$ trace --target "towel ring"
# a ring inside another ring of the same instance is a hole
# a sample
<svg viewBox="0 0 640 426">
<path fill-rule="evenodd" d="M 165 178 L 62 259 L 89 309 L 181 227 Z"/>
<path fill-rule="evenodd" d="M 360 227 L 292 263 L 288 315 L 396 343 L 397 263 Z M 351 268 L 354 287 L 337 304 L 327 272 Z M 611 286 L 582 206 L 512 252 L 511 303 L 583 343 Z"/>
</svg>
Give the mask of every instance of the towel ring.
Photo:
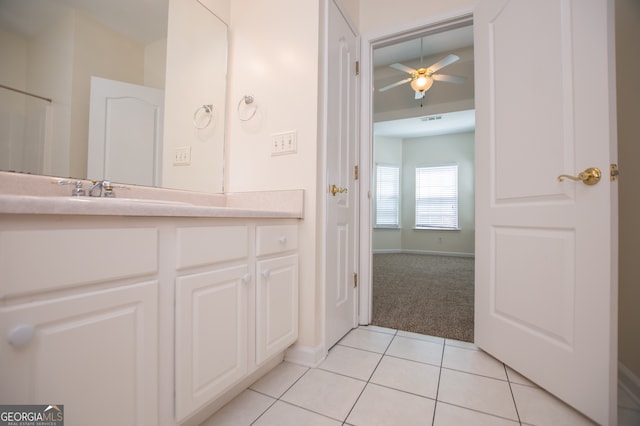
<svg viewBox="0 0 640 426">
<path fill-rule="evenodd" d="M 193 118 L 193 124 L 196 129 L 203 129 L 207 127 L 211 124 L 213 116 L 213 104 L 206 104 L 208 105 L 203 105 L 197 109 L 194 113 Z M 200 124 L 200 120 L 198 120 L 198 116 L 201 111 L 204 111 L 205 114 L 207 114 L 207 118 Z"/>
<path fill-rule="evenodd" d="M 244 95 L 240 100 L 237 106 L 238 115 L 241 121 L 248 121 L 252 119 L 255 115 L 257 111 L 257 105 L 253 105 L 253 109 L 249 107 L 250 113 L 243 118 L 241 111 L 241 107 L 243 103 L 248 107 L 250 105 L 254 102 L 253 96 L 249 95 Z"/>
</svg>

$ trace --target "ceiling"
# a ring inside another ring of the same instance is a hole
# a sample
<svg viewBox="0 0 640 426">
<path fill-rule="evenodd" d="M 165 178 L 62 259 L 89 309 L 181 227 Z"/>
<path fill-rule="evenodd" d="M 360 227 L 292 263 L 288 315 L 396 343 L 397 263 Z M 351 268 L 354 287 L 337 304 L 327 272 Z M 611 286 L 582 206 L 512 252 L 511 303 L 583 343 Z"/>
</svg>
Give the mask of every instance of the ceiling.
<svg viewBox="0 0 640 426">
<path fill-rule="evenodd" d="M 466 47 L 473 46 L 473 28 L 470 24 L 462 27 L 416 37 L 377 47 L 373 50 L 374 82 L 376 78 L 376 73 L 388 75 L 390 69 L 388 65 L 395 63 L 404 63 L 414 61 L 420 61 L 422 57 L 433 57 L 444 56 L 452 51 Z M 385 121 L 379 121 L 374 124 L 374 135 L 404 138 L 419 137 L 469 131 L 475 129 L 475 110 L 467 110 L 435 114 Z M 396 72 L 399 80 L 408 76 L 400 71 L 391 71 Z"/>
<path fill-rule="evenodd" d="M 383 136 L 403 138 L 413 138 L 471 131 L 475 129 L 475 110 L 466 110 L 426 116 L 379 122 L 374 123 L 374 134 L 377 136 Z"/>
<path fill-rule="evenodd" d="M 373 54 L 373 62 L 374 68 L 398 62 L 420 59 L 421 56 L 428 57 L 473 45 L 473 27 L 470 25 L 462 27 L 417 37 L 407 40 L 399 41 L 392 44 L 376 47 Z M 423 40 L 421 54 L 421 37 Z"/>
<path fill-rule="evenodd" d="M 105 25 L 143 44 L 147 44 L 160 39 L 166 37 L 168 13 L 168 0 L 0 0 L 0 27 L 29 38 L 34 36 L 44 28 L 60 17 L 70 9 L 78 9 Z"/>
</svg>

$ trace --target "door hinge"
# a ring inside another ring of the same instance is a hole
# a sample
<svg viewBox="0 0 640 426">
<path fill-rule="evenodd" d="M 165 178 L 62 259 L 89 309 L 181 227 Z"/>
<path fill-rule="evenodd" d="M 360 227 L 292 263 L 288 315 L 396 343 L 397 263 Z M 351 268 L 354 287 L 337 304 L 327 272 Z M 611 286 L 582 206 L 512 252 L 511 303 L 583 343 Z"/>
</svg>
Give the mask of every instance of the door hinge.
<svg viewBox="0 0 640 426">
<path fill-rule="evenodd" d="M 611 164 L 610 167 L 610 180 L 612 181 L 616 181 L 619 175 L 619 171 L 618 166 L 617 164 Z"/>
<path fill-rule="evenodd" d="M 354 288 L 357 288 L 358 286 L 358 274 L 356 273 L 354 273 Z"/>
<path fill-rule="evenodd" d="M 358 180 L 359 178 L 359 167 L 360 166 L 356 165 L 354 167 L 354 180 Z"/>
<path fill-rule="evenodd" d="M 360 72 L 359 61 L 356 61 L 355 64 L 355 75 L 358 76 Z"/>
</svg>

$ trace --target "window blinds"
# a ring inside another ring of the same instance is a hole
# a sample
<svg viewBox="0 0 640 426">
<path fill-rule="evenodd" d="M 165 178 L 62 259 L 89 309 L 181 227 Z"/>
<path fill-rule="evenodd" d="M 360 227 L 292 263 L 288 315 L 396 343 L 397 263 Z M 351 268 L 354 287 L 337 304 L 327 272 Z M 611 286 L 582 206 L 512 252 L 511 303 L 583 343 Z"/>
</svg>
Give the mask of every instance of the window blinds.
<svg viewBox="0 0 640 426">
<path fill-rule="evenodd" d="M 416 191 L 415 214 L 417 228 L 454 229 L 458 229 L 458 164 L 422 167 L 416 167 Z"/>
<path fill-rule="evenodd" d="M 391 165 L 376 165 L 376 226 L 385 227 L 399 227 L 399 199 L 400 195 L 399 190 L 399 167 Z"/>
</svg>

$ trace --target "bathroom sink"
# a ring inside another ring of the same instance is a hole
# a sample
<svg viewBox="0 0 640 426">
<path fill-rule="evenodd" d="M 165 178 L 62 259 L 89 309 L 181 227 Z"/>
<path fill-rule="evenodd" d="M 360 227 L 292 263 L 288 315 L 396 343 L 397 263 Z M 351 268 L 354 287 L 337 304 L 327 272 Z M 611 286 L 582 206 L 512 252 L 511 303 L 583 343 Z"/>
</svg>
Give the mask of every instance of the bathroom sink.
<svg viewBox="0 0 640 426">
<path fill-rule="evenodd" d="M 106 204 L 121 205 L 125 204 L 130 205 L 138 204 L 149 205 L 162 205 L 185 206 L 190 206 L 193 204 L 185 202 L 168 200 L 145 199 L 118 197 L 113 198 L 101 197 L 89 197 L 86 196 L 82 197 L 62 197 L 63 199 L 82 203 L 95 203 Z"/>
</svg>

